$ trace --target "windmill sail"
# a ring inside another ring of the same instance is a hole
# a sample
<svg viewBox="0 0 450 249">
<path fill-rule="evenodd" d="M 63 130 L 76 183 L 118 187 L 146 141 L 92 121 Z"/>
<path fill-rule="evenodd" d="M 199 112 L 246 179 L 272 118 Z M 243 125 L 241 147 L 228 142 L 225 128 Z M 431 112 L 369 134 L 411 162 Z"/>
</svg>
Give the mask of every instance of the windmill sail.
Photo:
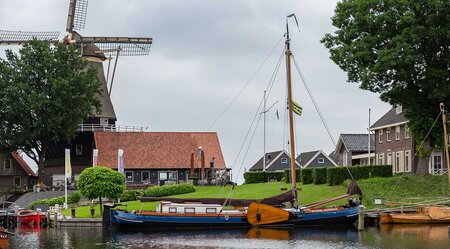
<svg viewBox="0 0 450 249">
<path fill-rule="evenodd" d="M 88 4 L 88 0 L 71 0 L 70 2 L 68 16 L 67 22 L 66 29 L 67 32 L 71 32 L 75 30 L 80 30 L 85 28 L 86 17 L 87 13 Z"/>
<path fill-rule="evenodd" d="M 153 40 L 152 38 L 144 38 L 122 37 L 85 37 L 81 36 L 76 42 L 79 44 L 94 43 L 98 46 L 102 52 L 106 55 L 115 55 L 118 49 L 121 49 L 120 56 L 131 56 L 148 55 L 152 44 Z"/>
<path fill-rule="evenodd" d="M 43 32 L 21 31 L 14 31 L 0 30 L 0 44 L 3 45 L 18 45 L 22 44 L 27 43 L 34 39 L 40 40 L 44 40 L 55 43 L 58 42 L 58 38 L 60 34 L 60 32 L 55 31 Z"/>
</svg>

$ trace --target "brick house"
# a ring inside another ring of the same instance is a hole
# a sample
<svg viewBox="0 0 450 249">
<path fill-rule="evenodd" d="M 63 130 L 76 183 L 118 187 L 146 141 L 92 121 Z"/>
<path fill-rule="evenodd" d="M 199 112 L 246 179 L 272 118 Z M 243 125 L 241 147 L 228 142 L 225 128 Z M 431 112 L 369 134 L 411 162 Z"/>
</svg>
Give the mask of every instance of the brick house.
<svg viewBox="0 0 450 249">
<path fill-rule="evenodd" d="M 271 171 L 283 171 L 291 168 L 290 156 L 285 150 L 282 150 L 278 151 L 270 152 L 266 153 L 266 171 L 270 172 Z M 251 171 L 263 171 L 263 157 L 262 157 L 248 170 Z M 300 164 L 296 160 L 297 167 L 300 168 Z"/>
<path fill-rule="evenodd" d="M 376 142 L 375 149 L 377 164 L 393 164 L 393 173 L 416 172 L 418 163 L 418 157 L 414 157 L 416 150 L 416 145 L 414 137 L 410 135 L 407 125 L 408 121 L 404 116 L 402 106 L 398 106 L 392 108 L 371 126 L 371 131 L 375 131 Z M 443 158 L 441 150 L 434 150 L 430 157 L 428 173 L 433 174 L 443 174 L 447 172 L 447 170 L 443 163 Z"/>
<path fill-rule="evenodd" d="M 340 166 L 364 165 L 368 165 L 368 157 L 370 156 L 370 165 L 375 163 L 374 157 L 375 159 L 375 137 L 372 133 L 370 136 L 370 154 L 368 153 L 369 149 L 369 134 L 341 134 L 337 143 L 335 151 L 329 156 Z"/>
<path fill-rule="evenodd" d="M 302 168 L 311 167 L 316 167 L 333 166 L 337 166 L 333 159 L 332 159 L 321 150 L 317 150 L 317 151 L 304 152 L 299 155 L 296 160 L 299 162 Z"/>
<path fill-rule="evenodd" d="M 24 160 L 21 155 L 14 152 L 9 154 L 0 154 L 0 188 L 6 190 L 15 186 L 16 187 L 21 189 L 25 186 L 30 190 L 37 182 L 37 175 L 32 169 Z"/>
</svg>

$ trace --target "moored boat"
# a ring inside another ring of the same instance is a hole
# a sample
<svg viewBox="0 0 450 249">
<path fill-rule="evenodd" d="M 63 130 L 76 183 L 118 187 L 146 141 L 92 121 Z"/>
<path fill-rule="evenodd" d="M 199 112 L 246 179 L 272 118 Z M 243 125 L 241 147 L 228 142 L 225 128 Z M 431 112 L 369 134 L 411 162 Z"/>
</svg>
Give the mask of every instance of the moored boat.
<svg viewBox="0 0 450 249">
<path fill-rule="evenodd" d="M 24 224 L 31 224 L 36 225 L 36 224 L 40 225 L 45 223 L 46 220 L 46 216 L 43 214 L 42 213 L 31 210 L 22 210 L 17 213 L 19 223 Z"/>
<path fill-rule="evenodd" d="M 427 224 L 446 223 L 450 223 L 450 207 L 440 206 L 432 206 L 428 207 L 422 207 L 418 208 L 416 212 L 412 213 L 388 213 L 380 215 L 380 223 L 385 224 Z"/>
</svg>

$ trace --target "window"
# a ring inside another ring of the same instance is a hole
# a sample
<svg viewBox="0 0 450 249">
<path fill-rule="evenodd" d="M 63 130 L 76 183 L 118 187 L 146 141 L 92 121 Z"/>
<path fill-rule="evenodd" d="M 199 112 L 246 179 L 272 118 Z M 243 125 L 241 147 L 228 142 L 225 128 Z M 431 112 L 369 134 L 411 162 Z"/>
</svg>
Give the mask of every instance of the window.
<svg viewBox="0 0 450 249">
<path fill-rule="evenodd" d="M 324 158 L 318 158 L 318 163 L 323 164 L 324 162 Z"/>
<path fill-rule="evenodd" d="M 4 170 L 11 170 L 12 166 L 12 160 L 10 159 L 5 159 L 4 162 Z"/>
<path fill-rule="evenodd" d="M 175 207 L 169 207 L 169 213 L 177 213 L 177 208 Z"/>
<path fill-rule="evenodd" d="M 388 150 L 387 153 L 387 165 L 392 165 L 392 155 L 391 150 Z"/>
<path fill-rule="evenodd" d="M 407 150 L 406 152 L 405 150 L 404 163 L 405 172 L 411 172 L 411 150 Z"/>
<path fill-rule="evenodd" d="M 159 172 L 159 180 L 167 180 L 168 179 L 167 172 Z"/>
<path fill-rule="evenodd" d="M 402 113 L 402 105 L 397 105 L 396 108 L 396 113 L 397 115 Z"/>
<path fill-rule="evenodd" d="M 108 125 L 109 121 L 108 123 L 108 118 L 100 118 L 100 125 Z"/>
<path fill-rule="evenodd" d="M 285 164 L 289 162 L 288 161 L 287 158 L 282 158 L 281 161 L 281 163 Z"/>
<path fill-rule="evenodd" d="M 395 153 L 395 166 L 397 174 L 399 172 L 404 172 L 403 163 L 403 151 L 399 151 Z"/>
<path fill-rule="evenodd" d="M 390 136 L 390 134 L 391 128 L 387 128 L 386 131 L 386 140 L 387 142 L 391 141 Z"/>
<path fill-rule="evenodd" d="M 404 130 L 405 128 L 405 134 L 404 135 L 405 139 L 408 139 L 410 136 L 409 132 L 409 128 L 405 125 Z"/>
<path fill-rule="evenodd" d="M 184 212 L 187 213 L 195 213 L 195 208 L 184 208 Z"/>
<path fill-rule="evenodd" d="M 77 156 L 81 156 L 83 153 L 83 146 L 81 145 L 76 145 L 76 154 Z"/>
<path fill-rule="evenodd" d="M 14 179 L 14 186 L 16 186 L 20 187 L 21 185 L 21 177 L 19 176 L 15 176 Z"/>
<path fill-rule="evenodd" d="M 206 208 L 206 213 L 210 214 L 213 213 L 217 213 L 216 208 Z"/>
<path fill-rule="evenodd" d="M 149 182 L 150 180 L 150 172 L 148 171 L 142 171 L 141 174 L 141 182 Z"/>
<path fill-rule="evenodd" d="M 384 153 L 380 153 L 382 154 L 379 154 L 379 165 L 384 165 Z"/>
<path fill-rule="evenodd" d="M 395 140 L 400 140 L 400 126 L 396 126 L 395 129 Z"/>
<path fill-rule="evenodd" d="M 383 129 L 380 129 L 379 132 L 379 143 L 382 143 L 383 141 Z"/>
<path fill-rule="evenodd" d="M 134 182 L 134 176 L 132 171 L 125 171 L 125 174 L 126 182 Z"/>
</svg>

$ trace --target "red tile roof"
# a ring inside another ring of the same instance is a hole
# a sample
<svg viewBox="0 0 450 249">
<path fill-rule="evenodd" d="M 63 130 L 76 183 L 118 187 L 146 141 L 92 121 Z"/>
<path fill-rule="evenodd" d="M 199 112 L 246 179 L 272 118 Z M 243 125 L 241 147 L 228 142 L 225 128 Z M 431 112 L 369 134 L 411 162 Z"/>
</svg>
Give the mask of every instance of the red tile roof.
<svg viewBox="0 0 450 249">
<path fill-rule="evenodd" d="M 36 177 L 37 176 L 36 174 L 31 168 L 24 160 L 21 155 L 20 155 L 16 152 L 12 152 L 11 154 L 14 158 L 19 164 L 26 172 L 28 175 Z"/>
<path fill-rule="evenodd" d="M 118 149 L 124 150 L 124 165 L 125 169 L 157 169 L 164 168 L 177 169 L 190 168 L 190 164 L 191 152 L 197 153 L 198 147 L 202 146 L 205 154 L 206 168 L 208 168 L 210 159 L 215 156 L 215 162 L 214 167 L 224 169 L 225 164 L 218 137 L 216 132 L 94 132 L 95 147 L 99 150 L 98 161 L 98 165 L 111 167 L 117 169 L 117 161 Z M 200 161 L 195 155 L 195 168 L 201 168 Z"/>
</svg>

